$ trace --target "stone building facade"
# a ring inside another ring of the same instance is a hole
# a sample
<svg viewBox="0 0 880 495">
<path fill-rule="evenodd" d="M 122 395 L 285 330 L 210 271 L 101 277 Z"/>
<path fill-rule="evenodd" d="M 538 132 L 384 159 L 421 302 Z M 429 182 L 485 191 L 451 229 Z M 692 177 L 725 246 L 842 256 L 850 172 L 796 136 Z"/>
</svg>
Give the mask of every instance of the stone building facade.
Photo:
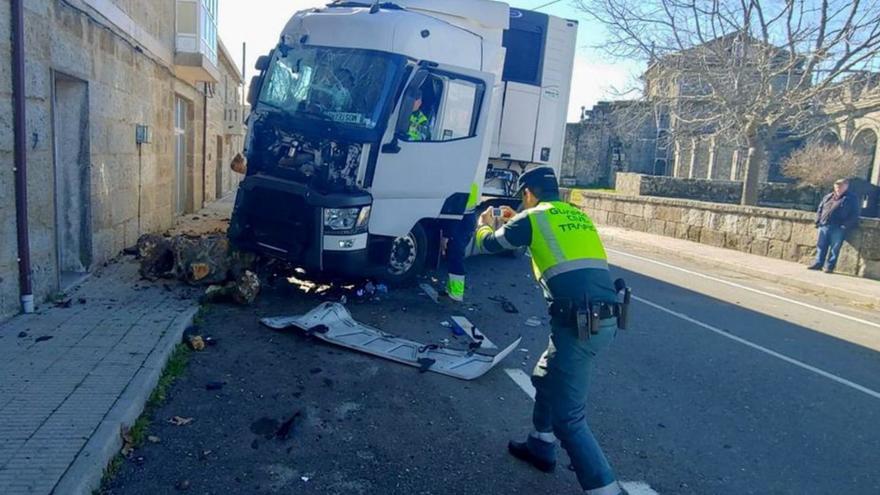
<svg viewBox="0 0 880 495">
<path fill-rule="evenodd" d="M 25 0 L 24 5 L 24 35 L 29 234 L 34 292 L 38 304 L 47 296 L 70 286 L 126 247 L 134 245 L 140 234 L 165 230 L 181 215 L 233 190 L 237 180 L 226 164 L 242 146 L 241 72 L 216 35 L 217 0 L 158 0 L 144 3 L 131 0 Z M 0 316 L 9 314 L 19 307 L 14 180 L 13 166 L 0 171 Z M 0 162 L 14 163 L 10 1 L 0 4 Z"/>
<path fill-rule="evenodd" d="M 567 124 L 564 153 L 561 169 L 561 181 L 568 186 L 595 186 L 612 187 L 618 171 L 651 174 L 661 173 L 654 169 L 654 157 L 656 150 L 656 126 L 651 119 L 646 118 L 646 103 L 631 101 L 600 102 L 589 110 L 584 109 L 580 122 Z"/>
</svg>

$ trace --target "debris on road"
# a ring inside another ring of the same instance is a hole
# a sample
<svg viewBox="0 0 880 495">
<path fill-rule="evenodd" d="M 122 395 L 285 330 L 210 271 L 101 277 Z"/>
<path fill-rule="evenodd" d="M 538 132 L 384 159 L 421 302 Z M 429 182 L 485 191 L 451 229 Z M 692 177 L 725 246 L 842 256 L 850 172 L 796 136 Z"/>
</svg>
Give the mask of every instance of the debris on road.
<svg viewBox="0 0 880 495">
<path fill-rule="evenodd" d="M 138 239 L 137 244 L 137 253 L 140 260 L 140 267 L 139 272 L 142 277 L 149 280 L 155 280 L 159 278 L 168 277 L 174 267 L 174 258 L 170 239 L 156 234 L 145 234 Z"/>
<path fill-rule="evenodd" d="M 504 296 L 494 296 L 489 298 L 489 300 L 500 303 L 502 305 L 502 309 L 507 313 L 514 314 L 518 314 L 519 312 L 516 306 Z"/>
<path fill-rule="evenodd" d="M 205 386 L 206 390 L 213 391 L 220 390 L 225 386 L 226 382 L 220 381 L 214 381 L 207 383 Z"/>
<path fill-rule="evenodd" d="M 436 289 L 433 288 L 430 284 L 426 283 L 421 283 L 419 286 L 425 295 L 426 294 L 434 303 L 439 303 L 439 295 Z"/>
<path fill-rule="evenodd" d="M 192 285 L 206 285 L 222 283 L 227 280 L 230 267 L 230 247 L 228 239 L 224 236 L 202 236 L 198 237 L 178 236 L 173 238 L 171 243 L 174 259 L 174 272 L 178 278 Z"/>
<path fill-rule="evenodd" d="M 173 416 L 167 421 L 171 424 L 177 426 L 184 426 L 192 423 L 193 419 L 192 417 Z"/>
<path fill-rule="evenodd" d="M 301 416 L 301 411 L 298 410 L 289 418 L 283 422 L 282 422 L 275 433 L 276 438 L 283 441 L 289 438 L 293 431 L 295 420 Z"/>
<path fill-rule="evenodd" d="M 465 351 L 442 348 L 435 344 L 426 345 L 385 333 L 380 330 L 355 321 L 341 304 L 325 302 L 303 316 L 266 318 L 260 320 L 263 325 L 278 330 L 297 328 L 316 338 L 334 344 L 418 368 L 424 368 L 428 360 L 434 360 L 428 366 L 427 370 L 465 380 L 472 380 L 478 378 L 495 366 L 520 344 L 521 337 L 494 356 L 476 353 L 471 350 Z"/>
<path fill-rule="evenodd" d="M 188 338 L 187 342 L 190 348 L 195 351 L 201 351 L 205 349 L 205 343 L 203 337 L 199 335 L 193 335 Z"/>
<path fill-rule="evenodd" d="M 151 443 L 160 443 L 161 441 L 160 437 L 154 435 L 151 435 L 147 436 L 147 441 Z"/>
<path fill-rule="evenodd" d="M 203 298 L 205 302 L 234 302 L 241 305 L 250 305 L 254 303 L 260 292 L 261 286 L 259 279 L 256 274 L 246 269 L 236 280 L 229 282 L 224 285 L 212 285 L 207 288 Z"/>
<path fill-rule="evenodd" d="M 525 325 L 531 327 L 538 327 L 542 326 L 542 322 L 540 318 L 536 317 L 531 317 L 525 321 Z"/>
<path fill-rule="evenodd" d="M 172 278 L 181 280 L 190 285 L 212 286 L 216 285 L 230 290 L 230 296 L 237 301 L 252 301 L 259 292 L 259 282 L 255 274 L 249 271 L 256 263 L 256 255 L 232 249 L 225 234 L 199 235 L 179 235 L 171 237 L 147 234 L 139 238 L 137 246 L 140 263 L 139 275 L 148 280 L 154 281 L 160 278 Z M 209 292 L 219 290 L 209 288 Z"/>
<path fill-rule="evenodd" d="M 57 308 L 70 308 L 72 305 L 72 298 L 67 297 L 56 301 L 54 302 L 54 306 Z"/>
<path fill-rule="evenodd" d="M 41 336 L 37 338 L 36 337 L 35 342 L 39 343 L 40 342 L 44 342 L 52 339 L 54 337 L 52 336 Z"/>
<path fill-rule="evenodd" d="M 130 428 L 126 426 L 123 426 L 120 431 L 120 435 L 123 443 L 120 453 L 123 456 L 127 458 L 131 455 L 135 448 L 134 441 Z"/>
<path fill-rule="evenodd" d="M 28 337 L 28 333 L 24 331 L 20 331 L 18 335 L 18 338 L 24 338 Z"/>
<path fill-rule="evenodd" d="M 484 335 L 479 330 L 475 325 L 466 318 L 462 316 L 453 316 L 451 318 L 455 328 L 461 329 L 464 335 L 470 339 L 472 343 L 471 348 L 497 349 L 497 346 L 493 343 Z"/>
<path fill-rule="evenodd" d="M 452 327 L 452 324 L 449 322 L 444 320 L 444 321 L 441 322 L 440 325 L 446 328 L 448 328 Z"/>
</svg>

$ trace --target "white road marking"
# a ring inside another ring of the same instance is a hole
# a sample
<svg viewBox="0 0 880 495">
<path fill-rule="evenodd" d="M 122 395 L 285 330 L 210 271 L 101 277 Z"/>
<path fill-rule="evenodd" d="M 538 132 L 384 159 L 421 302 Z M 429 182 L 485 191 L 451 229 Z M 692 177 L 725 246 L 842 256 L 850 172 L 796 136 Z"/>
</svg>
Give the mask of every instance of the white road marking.
<svg viewBox="0 0 880 495">
<path fill-rule="evenodd" d="M 533 400 L 535 400 L 536 391 L 533 385 L 532 385 L 530 377 L 523 370 L 516 368 L 509 368 L 504 370 L 508 376 Z"/>
<path fill-rule="evenodd" d="M 482 342 L 481 347 L 483 349 L 498 349 L 498 347 L 464 316 L 452 316 L 453 323 L 463 330 L 467 338 L 474 342 Z"/>
<path fill-rule="evenodd" d="M 615 250 L 609 249 L 606 251 L 616 254 L 629 257 L 661 266 L 699 277 L 717 282 L 730 286 L 773 298 L 789 303 L 821 312 L 858 323 L 880 329 L 880 324 L 838 312 L 767 292 L 723 279 L 715 277 L 698 272 L 648 258 Z"/>
<path fill-rule="evenodd" d="M 516 368 L 509 368 L 504 371 L 532 400 L 535 400 L 535 390 L 531 382 L 530 376 L 520 369 Z M 647 483 L 631 481 L 620 481 L 620 484 L 628 491 L 630 495 L 659 495 L 659 493 L 652 489 Z"/>
<path fill-rule="evenodd" d="M 651 488 L 647 483 L 641 482 L 633 482 L 621 481 L 620 484 L 627 490 L 630 495 L 659 495 L 659 493 Z"/>
<path fill-rule="evenodd" d="M 880 399 L 880 392 L 871 389 L 800 361 L 764 347 L 743 338 L 733 335 L 718 328 L 700 321 L 681 313 L 666 308 L 658 304 L 637 296 L 633 296 L 633 299 L 644 304 L 710 331 L 716 334 L 739 343 L 826 378 L 866 394 L 875 398 Z"/>
</svg>

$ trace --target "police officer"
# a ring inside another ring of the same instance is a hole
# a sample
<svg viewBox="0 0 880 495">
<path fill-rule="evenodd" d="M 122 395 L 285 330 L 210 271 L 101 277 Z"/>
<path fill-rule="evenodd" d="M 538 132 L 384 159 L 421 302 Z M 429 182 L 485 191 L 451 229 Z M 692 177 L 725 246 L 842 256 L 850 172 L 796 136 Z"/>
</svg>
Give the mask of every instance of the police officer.
<svg viewBox="0 0 880 495">
<path fill-rule="evenodd" d="M 551 168 L 541 167 L 523 174 L 518 183 L 524 209 L 519 215 L 506 207 L 499 221 L 489 209 L 480 216 L 476 239 L 477 247 L 483 252 L 494 252 L 524 246 L 529 247 L 534 273 L 550 302 L 551 332 L 549 344 L 533 371 L 532 382 L 536 390 L 533 418 L 534 429 L 524 442 L 511 441 L 508 447 L 512 455 L 545 472 L 554 471 L 556 464 L 555 442 L 557 437 L 569 455 L 581 487 L 590 495 L 615 495 L 626 493 L 617 481 L 609 463 L 589 427 L 586 418 L 586 400 L 590 369 L 596 356 L 615 338 L 618 320 L 614 317 L 617 293 L 611 280 L 605 251 L 592 221 L 579 209 L 560 200 L 556 176 Z"/>
<path fill-rule="evenodd" d="M 408 141 L 425 141 L 430 140 L 430 120 L 426 114 L 422 111 L 424 92 L 420 91 L 413 102 L 413 107 L 409 119 L 409 126 L 407 132 Z"/>
<path fill-rule="evenodd" d="M 477 184 L 473 182 L 465 207 L 465 211 L 461 220 L 444 220 L 442 225 L 444 234 L 448 240 L 446 247 L 446 255 L 448 274 L 446 289 L 446 294 L 452 301 L 463 302 L 465 293 L 465 260 L 468 247 L 473 239 L 476 222 L 476 206 L 479 199 L 479 189 Z"/>
</svg>

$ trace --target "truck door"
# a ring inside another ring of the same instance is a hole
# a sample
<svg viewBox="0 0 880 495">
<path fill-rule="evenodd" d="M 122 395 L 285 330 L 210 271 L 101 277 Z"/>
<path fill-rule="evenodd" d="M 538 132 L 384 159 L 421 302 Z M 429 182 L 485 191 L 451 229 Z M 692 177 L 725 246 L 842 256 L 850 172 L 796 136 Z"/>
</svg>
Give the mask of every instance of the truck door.
<svg viewBox="0 0 880 495">
<path fill-rule="evenodd" d="M 491 139 L 487 131 L 491 120 L 492 90 L 494 78 L 493 74 L 440 66 L 418 69 L 411 78 L 398 106 L 393 122 L 386 134 L 377 162 L 372 184 L 373 207 L 370 225 L 370 233 L 397 237 L 405 235 L 422 218 L 460 218 L 464 211 L 473 183 L 483 184 Z"/>
</svg>

